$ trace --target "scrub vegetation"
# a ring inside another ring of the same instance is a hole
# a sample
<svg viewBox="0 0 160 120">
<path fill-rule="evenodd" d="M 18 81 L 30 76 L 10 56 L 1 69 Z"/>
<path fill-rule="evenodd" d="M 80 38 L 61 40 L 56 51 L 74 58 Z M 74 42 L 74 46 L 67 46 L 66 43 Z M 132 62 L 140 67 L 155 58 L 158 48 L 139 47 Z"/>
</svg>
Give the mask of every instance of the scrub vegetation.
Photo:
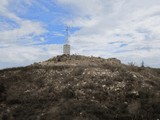
<svg viewBox="0 0 160 120">
<path fill-rule="evenodd" d="M 88 57 L 76 55 L 61 55 L 63 56 L 58 56 L 43 62 L 33 64 L 26 67 L 13 68 L 0 70 L 0 120 L 160 120 L 160 69 L 156 69 L 143 66 L 139 67 L 132 65 L 127 65 L 123 64 L 118 60 L 114 58 L 110 59 L 106 59 L 94 57 Z"/>
</svg>

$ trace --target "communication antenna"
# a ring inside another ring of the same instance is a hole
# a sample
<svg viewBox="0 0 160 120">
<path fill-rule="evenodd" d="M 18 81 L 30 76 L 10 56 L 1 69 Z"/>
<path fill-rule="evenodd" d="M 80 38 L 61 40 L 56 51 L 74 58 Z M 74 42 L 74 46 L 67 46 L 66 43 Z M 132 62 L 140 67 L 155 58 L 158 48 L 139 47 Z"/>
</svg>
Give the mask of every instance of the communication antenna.
<svg viewBox="0 0 160 120">
<path fill-rule="evenodd" d="M 66 29 L 66 39 L 65 43 L 68 44 L 69 42 L 69 26 L 67 26 Z"/>
<path fill-rule="evenodd" d="M 63 47 L 63 54 L 68 55 L 70 55 L 70 51 L 69 38 L 69 26 L 67 26 L 66 29 L 66 39 L 65 43 Z"/>
</svg>

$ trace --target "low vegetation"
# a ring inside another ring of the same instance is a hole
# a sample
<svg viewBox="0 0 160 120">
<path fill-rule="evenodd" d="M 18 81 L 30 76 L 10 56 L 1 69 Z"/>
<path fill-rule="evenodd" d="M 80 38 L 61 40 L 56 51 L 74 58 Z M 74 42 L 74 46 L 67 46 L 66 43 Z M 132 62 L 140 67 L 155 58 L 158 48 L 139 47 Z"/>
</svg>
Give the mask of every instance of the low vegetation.
<svg viewBox="0 0 160 120">
<path fill-rule="evenodd" d="M 75 55 L 71 56 L 64 56 L 58 56 L 49 60 L 44 62 L 38 63 L 25 67 L 6 69 L 0 71 L 0 120 L 160 120 L 160 69 L 155 69 L 147 67 L 138 67 L 134 65 L 127 65 L 121 64 L 118 60 L 114 59 L 109 59 L 109 60 L 100 58 L 92 57 L 79 56 Z"/>
</svg>

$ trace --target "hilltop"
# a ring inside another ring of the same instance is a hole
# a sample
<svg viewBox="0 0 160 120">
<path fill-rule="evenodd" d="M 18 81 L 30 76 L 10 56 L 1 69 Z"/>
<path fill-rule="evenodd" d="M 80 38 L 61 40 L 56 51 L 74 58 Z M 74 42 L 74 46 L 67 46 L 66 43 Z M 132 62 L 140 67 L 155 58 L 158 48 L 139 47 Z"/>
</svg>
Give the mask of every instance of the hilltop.
<svg viewBox="0 0 160 120">
<path fill-rule="evenodd" d="M 23 67 L 0 70 L 0 120 L 160 120 L 160 69 L 156 69 L 147 67 L 138 67 L 133 64 L 129 65 L 122 64 L 121 61 L 115 58 L 106 59 L 98 57 L 90 57 L 75 55 L 63 55 L 55 57 L 43 62 L 35 63 L 29 66 Z"/>
</svg>

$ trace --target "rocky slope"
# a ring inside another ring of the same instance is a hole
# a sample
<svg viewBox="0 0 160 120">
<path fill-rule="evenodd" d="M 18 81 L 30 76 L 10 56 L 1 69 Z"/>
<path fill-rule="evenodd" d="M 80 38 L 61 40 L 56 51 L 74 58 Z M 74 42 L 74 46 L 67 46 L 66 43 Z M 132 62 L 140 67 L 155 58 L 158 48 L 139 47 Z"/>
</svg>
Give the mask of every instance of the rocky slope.
<svg viewBox="0 0 160 120">
<path fill-rule="evenodd" d="M 74 55 L 70 56 L 62 55 L 48 60 L 44 62 L 36 63 L 32 65 L 25 67 L 6 69 L 0 71 L 0 120 L 160 120 L 160 69 L 156 69 L 143 67 L 137 67 L 133 65 L 125 65 L 115 58 L 111 59 L 105 59 L 93 57 L 89 57 Z"/>
</svg>

